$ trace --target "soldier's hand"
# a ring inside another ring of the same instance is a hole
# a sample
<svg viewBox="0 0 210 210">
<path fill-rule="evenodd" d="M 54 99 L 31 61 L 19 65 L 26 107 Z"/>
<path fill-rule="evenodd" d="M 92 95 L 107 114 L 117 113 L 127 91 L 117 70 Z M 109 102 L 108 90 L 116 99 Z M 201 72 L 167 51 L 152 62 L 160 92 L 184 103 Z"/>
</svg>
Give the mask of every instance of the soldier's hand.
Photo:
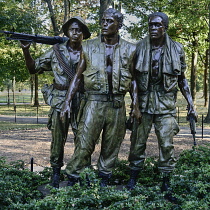
<svg viewBox="0 0 210 210">
<path fill-rule="evenodd" d="M 135 122 L 134 121 L 134 117 L 135 118 L 139 125 L 140 124 L 141 124 L 142 115 L 139 109 L 140 108 L 133 108 L 131 112 L 131 123 Z"/>
<path fill-rule="evenodd" d="M 31 44 L 31 42 L 23 41 L 19 41 L 20 43 L 20 47 L 23 49 L 29 49 Z"/>
<path fill-rule="evenodd" d="M 190 115 L 191 116 L 195 119 L 195 121 L 196 123 L 198 119 L 198 115 L 193 106 L 190 106 L 188 110 L 187 117 L 187 121 Z"/>
<path fill-rule="evenodd" d="M 69 119 L 70 117 L 70 112 L 71 106 L 71 102 L 69 103 L 68 101 L 64 101 L 64 103 L 60 113 L 60 117 L 63 122 L 65 121 L 66 115 L 67 113 Z"/>
</svg>

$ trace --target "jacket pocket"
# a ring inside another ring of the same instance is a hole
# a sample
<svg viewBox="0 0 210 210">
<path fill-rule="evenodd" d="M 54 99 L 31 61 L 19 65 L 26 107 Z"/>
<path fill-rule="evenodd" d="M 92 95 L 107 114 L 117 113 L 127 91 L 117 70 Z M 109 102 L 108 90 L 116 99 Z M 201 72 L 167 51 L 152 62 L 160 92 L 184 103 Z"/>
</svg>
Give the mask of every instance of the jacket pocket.
<svg viewBox="0 0 210 210">
<path fill-rule="evenodd" d="M 140 91 L 146 91 L 148 88 L 148 84 L 149 78 L 148 78 L 149 76 L 147 71 L 141 71 L 143 72 L 137 71 L 136 72 L 136 79 L 139 92 Z"/>
<path fill-rule="evenodd" d="M 138 100 L 139 98 L 139 106 L 140 110 L 144 110 L 147 106 L 148 102 L 149 94 L 148 92 L 143 92 L 145 93 L 139 93 Z"/>
<path fill-rule="evenodd" d="M 163 74 L 164 86 L 165 91 L 167 92 L 175 90 L 177 85 L 178 80 L 178 76 L 177 75 L 169 74 L 165 74 L 167 73 Z"/>
<path fill-rule="evenodd" d="M 128 69 L 120 68 L 120 82 L 119 91 L 125 93 L 130 90 L 131 84 L 131 80 L 132 76 L 130 72 L 129 73 Z"/>
<path fill-rule="evenodd" d="M 175 92 L 171 92 L 165 93 L 167 92 L 161 93 L 159 91 L 158 95 L 159 101 L 159 105 L 161 108 L 161 110 L 162 112 L 169 111 L 169 112 L 175 110 L 176 108 L 176 94 Z"/>
<path fill-rule="evenodd" d="M 100 90 L 99 75 L 99 70 L 94 68 L 90 69 L 89 69 L 83 72 L 84 78 L 84 86 L 85 90 Z"/>
</svg>

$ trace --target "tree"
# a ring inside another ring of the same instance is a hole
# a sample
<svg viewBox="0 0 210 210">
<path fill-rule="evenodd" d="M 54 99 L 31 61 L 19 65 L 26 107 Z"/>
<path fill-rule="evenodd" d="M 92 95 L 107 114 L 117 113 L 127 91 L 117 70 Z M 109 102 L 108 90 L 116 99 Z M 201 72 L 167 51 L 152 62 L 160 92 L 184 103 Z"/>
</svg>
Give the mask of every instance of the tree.
<svg viewBox="0 0 210 210">
<path fill-rule="evenodd" d="M 209 87 L 208 85 L 209 91 L 209 99 L 208 108 L 208 112 L 206 117 L 204 121 L 204 122 L 209 123 L 210 123 L 210 69 L 209 65 L 210 65 L 209 63 L 210 59 L 210 51 L 209 49 L 207 52 L 207 60 L 209 71 Z M 210 49 L 210 45 L 209 48 Z"/>
<path fill-rule="evenodd" d="M 0 26 L 2 30 L 13 30 L 19 32 L 32 33 L 36 33 L 41 31 L 40 26 L 42 22 L 41 20 L 35 18 L 37 14 L 37 10 L 33 9 L 33 5 L 35 5 L 36 1 L 28 1 L 30 0 L 20 1 L 22 0 L 16 1 L 0 1 L 0 10 L 1 14 L 0 19 Z M 9 80 L 13 80 L 14 77 L 16 82 L 23 82 L 29 78 L 28 70 L 27 72 L 22 54 L 22 51 L 18 45 L 18 43 L 14 41 L 7 41 L 4 36 L 0 41 L 0 47 L 1 45 L 0 52 L 0 77 L 2 78 L 0 84 L 2 86 L 4 81 Z M 33 54 L 36 52 L 34 50 Z"/>
</svg>

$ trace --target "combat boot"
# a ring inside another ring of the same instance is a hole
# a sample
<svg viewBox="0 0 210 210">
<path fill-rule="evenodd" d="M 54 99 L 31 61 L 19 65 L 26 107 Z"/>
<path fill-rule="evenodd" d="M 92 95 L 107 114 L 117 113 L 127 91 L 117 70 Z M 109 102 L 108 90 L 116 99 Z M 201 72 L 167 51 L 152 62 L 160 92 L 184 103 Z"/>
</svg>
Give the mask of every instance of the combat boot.
<svg viewBox="0 0 210 210">
<path fill-rule="evenodd" d="M 110 177 L 111 179 L 111 174 L 105 174 L 101 172 L 99 172 L 98 176 L 101 180 L 100 185 L 100 187 L 107 187 Z"/>
<path fill-rule="evenodd" d="M 79 182 L 80 178 L 77 178 L 73 176 L 67 174 L 68 180 L 67 186 L 73 186 L 77 183 Z"/>
<path fill-rule="evenodd" d="M 59 188 L 60 174 L 60 172 L 61 168 L 59 167 L 60 168 L 53 167 L 52 183 L 52 186 L 55 188 Z"/>
<path fill-rule="evenodd" d="M 164 195 L 165 199 L 166 199 L 171 202 L 173 203 L 177 203 L 177 198 L 173 196 L 172 195 L 172 191 L 171 193 L 169 189 L 170 187 L 170 181 L 169 177 L 170 177 L 169 173 L 164 173 L 163 176 L 163 180 L 161 188 L 161 192 L 164 193 L 162 192 L 166 192 L 165 197 Z"/>
<path fill-rule="evenodd" d="M 136 182 L 139 172 L 139 170 L 130 170 L 130 178 L 126 187 L 129 191 L 130 190 L 134 189 L 135 185 L 136 187 Z"/>
</svg>

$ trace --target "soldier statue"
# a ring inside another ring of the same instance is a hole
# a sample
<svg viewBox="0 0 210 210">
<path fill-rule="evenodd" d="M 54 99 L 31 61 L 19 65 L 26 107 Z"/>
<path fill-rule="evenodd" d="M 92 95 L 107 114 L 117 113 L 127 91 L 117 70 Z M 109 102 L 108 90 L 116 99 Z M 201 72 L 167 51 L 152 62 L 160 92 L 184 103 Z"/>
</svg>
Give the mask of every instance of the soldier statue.
<svg viewBox="0 0 210 210">
<path fill-rule="evenodd" d="M 40 57 L 35 60 L 31 56 L 29 51 L 30 43 L 21 42 L 21 46 L 23 51 L 27 67 L 30 73 L 31 74 L 42 73 L 45 71 L 52 71 L 54 76 L 54 80 L 51 86 L 46 85 L 42 90 L 46 103 L 51 106 L 48 122 L 48 129 L 51 130 L 52 136 L 51 149 L 50 162 L 53 169 L 52 184 L 53 187 L 58 188 L 59 186 L 60 173 L 61 167 L 65 164 L 63 163 L 64 151 L 64 147 L 67 137 L 69 126 L 70 123 L 74 134 L 76 136 L 77 128 L 77 124 L 76 120 L 80 104 L 81 99 L 84 93 L 82 86 L 79 88 L 72 101 L 71 111 L 70 118 L 66 117 L 62 122 L 60 116 L 60 112 L 65 99 L 66 94 L 71 80 L 72 79 L 71 75 L 75 75 L 77 66 L 80 58 L 80 52 L 82 48 L 82 39 L 88 39 L 91 35 L 88 28 L 85 23 L 85 22 L 81 17 L 75 16 L 67 21 L 62 27 L 64 35 L 65 35 L 70 39 L 64 43 L 60 44 L 56 44 Z"/>
<path fill-rule="evenodd" d="M 133 73 L 133 58 L 135 51 L 135 45 L 128 42 L 121 38 L 118 33 L 123 23 L 123 15 L 115 9 L 110 8 L 104 11 L 101 26 L 101 35 L 97 38 L 83 42 L 83 49 L 81 54 L 77 72 L 70 85 L 64 105 L 61 114 L 65 117 L 65 113 L 69 113 L 71 107 L 70 103 L 78 89 L 82 76 L 84 77 L 85 101 L 80 108 L 81 116 L 78 116 L 78 129 L 74 153 L 67 165 L 66 172 L 69 180 L 67 185 L 72 186 L 80 180 L 80 174 L 85 168 L 90 166 L 91 156 L 101 133 L 102 133 L 101 148 L 98 164 L 99 177 L 101 180 L 100 187 L 107 187 L 108 181 L 112 174 L 112 170 L 116 161 L 121 144 L 125 134 L 126 129 L 125 125 L 126 119 L 126 113 L 124 97 L 126 93 L 131 90 L 133 101 L 133 110 L 131 115 L 140 121 L 141 114 L 138 107 L 138 101 L 136 83 Z"/>
</svg>

